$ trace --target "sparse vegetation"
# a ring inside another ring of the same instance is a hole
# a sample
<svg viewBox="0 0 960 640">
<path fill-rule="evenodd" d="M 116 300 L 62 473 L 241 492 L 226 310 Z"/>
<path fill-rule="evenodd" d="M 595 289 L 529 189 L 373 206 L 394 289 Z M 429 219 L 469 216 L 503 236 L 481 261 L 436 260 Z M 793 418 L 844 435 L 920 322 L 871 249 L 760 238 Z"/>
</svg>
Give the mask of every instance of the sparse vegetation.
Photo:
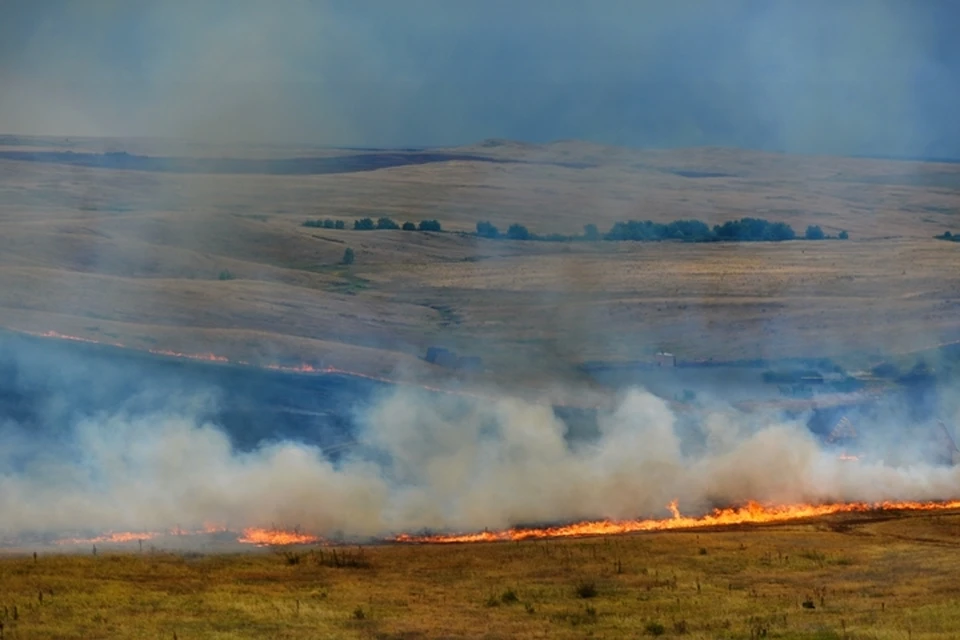
<svg viewBox="0 0 960 640">
<path fill-rule="evenodd" d="M 945 231 L 941 234 L 934 236 L 935 239 L 946 240 L 944 241 L 960 242 L 960 235 L 954 234 L 950 230 Z"/>
<path fill-rule="evenodd" d="M 221 270 L 217 278 L 222 281 L 232 280 L 236 277 L 228 270 Z"/>
<path fill-rule="evenodd" d="M 446 546 L 401 546 L 299 549 L 236 555 L 192 555 L 149 551 L 120 554 L 102 549 L 99 554 L 41 554 L 0 557 L 0 618 L 7 638 L 51 639 L 173 637 L 259 638 L 285 636 L 301 638 L 442 637 L 581 638 L 592 632 L 596 637 L 783 638 L 836 638 L 907 637 L 949 640 L 960 626 L 960 586 L 955 579 L 960 562 L 952 546 L 959 514 L 943 513 L 875 522 L 852 519 L 739 530 L 656 533 L 625 537 Z M 625 571 L 617 574 L 612 565 L 622 557 Z M 699 548 L 710 548 L 708 557 L 690 553 Z M 589 576 L 571 584 L 571 575 Z M 592 596 L 582 600 L 581 588 Z"/>
</svg>

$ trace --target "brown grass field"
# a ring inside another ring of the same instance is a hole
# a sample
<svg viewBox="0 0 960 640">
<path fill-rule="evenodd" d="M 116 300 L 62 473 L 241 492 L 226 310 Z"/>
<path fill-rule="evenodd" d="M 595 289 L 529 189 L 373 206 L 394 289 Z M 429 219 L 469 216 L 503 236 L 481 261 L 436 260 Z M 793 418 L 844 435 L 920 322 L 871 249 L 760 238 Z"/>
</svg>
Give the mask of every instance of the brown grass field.
<svg viewBox="0 0 960 640">
<path fill-rule="evenodd" d="M 543 146 L 490 142 L 438 153 L 476 154 L 482 160 L 451 160 L 357 172 L 310 175 L 205 175 L 95 168 L 2 159 L 0 167 L 0 327 L 52 331 L 139 347 L 211 352 L 254 361 L 301 358 L 372 372 L 403 371 L 425 377 L 447 375 L 417 360 L 428 345 L 441 343 L 482 356 L 499 381 L 576 380 L 579 361 L 647 358 L 658 349 L 672 349 L 683 359 L 857 354 L 916 349 L 960 338 L 960 245 L 932 240 L 933 235 L 958 226 L 960 165 L 780 155 L 723 149 L 625 150 L 567 141 Z M 454 233 L 335 231 L 301 227 L 306 219 L 380 217 L 404 220 L 439 219 L 447 230 L 472 230 L 477 220 L 489 220 L 503 228 L 516 221 L 538 232 L 577 232 L 589 221 L 606 230 L 615 220 L 700 218 L 712 224 L 749 215 L 788 222 L 801 234 L 808 223 L 851 232 L 851 241 L 707 245 L 616 243 L 523 243 L 484 240 Z M 165 147 L 152 141 L 3 139 L 0 151 L 58 149 L 255 157 L 327 156 L 345 153 L 318 149 Z M 355 265 L 338 264 L 347 246 L 357 251 Z"/>
<path fill-rule="evenodd" d="M 308 175 L 170 173 L 9 160 L 4 151 L 59 149 L 245 158 L 335 157 L 343 151 L 260 147 L 202 148 L 150 141 L 22 139 L 0 138 L 0 329 L 64 334 L 136 348 L 214 354 L 260 363 L 307 361 L 376 374 L 399 372 L 434 381 L 452 375 L 417 358 L 431 344 L 482 356 L 489 371 L 476 380 L 520 388 L 580 381 L 579 362 L 643 359 L 664 348 L 684 359 L 827 356 L 854 361 L 960 340 L 960 244 L 931 239 L 946 229 L 960 232 L 960 165 L 778 155 L 725 149 L 625 150 L 572 142 L 538 146 L 496 141 L 434 153 L 434 161 L 372 170 Z M 938 513 L 886 518 L 846 516 L 788 525 L 555 541 L 445 546 L 375 546 L 346 550 L 349 566 L 333 566 L 330 547 L 227 554 L 214 545 L 199 554 L 147 549 L 140 552 L 0 556 L 0 640 L 36 638 L 614 638 L 662 635 L 696 638 L 955 638 L 960 624 L 957 541 L 960 513 Z M 469 236 L 477 220 L 525 224 L 534 232 L 574 233 L 590 222 L 605 230 L 616 220 L 697 218 L 713 224 L 746 216 L 788 222 L 801 234 L 808 223 L 851 234 L 849 241 L 730 244 L 508 242 Z M 327 230 L 301 226 L 306 219 L 384 217 L 400 221 L 438 219 L 447 233 Z M 355 265 L 339 264 L 346 247 L 356 250 Z"/>
<path fill-rule="evenodd" d="M 838 516 L 804 523 L 582 539 L 458 545 L 377 546 L 342 549 L 314 547 L 235 554 L 170 552 L 144 548 L 142 552 L 113 552 L 0 556 L 0 616 L 5 640 L 124 638 L 406 638 L 635 638 L 656 636 L 694 638 L 949 639 L 960 629 L 958 536 L 960 512 Z"/>
</svg>

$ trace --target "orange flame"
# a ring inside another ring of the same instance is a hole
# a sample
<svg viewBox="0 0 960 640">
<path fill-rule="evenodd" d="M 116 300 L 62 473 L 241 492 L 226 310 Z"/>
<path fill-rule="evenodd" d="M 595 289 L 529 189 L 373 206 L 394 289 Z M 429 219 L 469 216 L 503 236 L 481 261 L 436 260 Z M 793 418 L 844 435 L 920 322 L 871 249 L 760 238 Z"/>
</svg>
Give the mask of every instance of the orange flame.
<svg viewBox="0 0 960 640">
<path fill-rule="evenodd" d="M 154 532 L 109 532 L 99 536 L 88 538 L 67 538 L 56 540 L 56 544 L 61 545 L 105 544 L 106 543 L 127 543 L 148 540 L 155 538 L 158 534 Z"/>
<path fill-rule="evenodd" d="M 231 362 L 228 358 L 211 353 L 199 353 L 195 354 L 189 353 L 184 353 L 163 349 L 149 349 L 148 352 L 158 355 L 207 361 L 216 362 Z"/>
<path fill-rule="evenodd" d="M 296 544 L 309 544 L 316 543 L 320 541 L 318 537 L 296 531 L 288 531 L 276 529 L 252 528 L 248 528 L 243 531 L 242 536 L 238 538 L 238 542 L 263 546 L 289 545 Z"/>
<path fill-rule="evenodd" d="M 629 521 L 614 521 L 608 520 L 584 522 L 561 526 L 541 528 L 513 528 L 496 532 L 488 531 L 464 534 L 416 536 L 404 534 L 394 537 L 393 542 L 410 543 L 450 543 L 516 541 L 534 539 L 611 535 L 649 531 L 659 531 L 724 526 L 743 524 L 761 524 L 782 522 L 843 513 L 878 511 L 904 511 L 960 509 L 960 500 L 943 502 L 901 502 L 855 503 L 780 505 L 765 506 L 753 501 L 741 508 L 718 509 L 709 514 L 698 517 L 688 517 L 680 515 L 676 501 L 667 506 L 673 513 L 673 518 Z"/>
</svg>

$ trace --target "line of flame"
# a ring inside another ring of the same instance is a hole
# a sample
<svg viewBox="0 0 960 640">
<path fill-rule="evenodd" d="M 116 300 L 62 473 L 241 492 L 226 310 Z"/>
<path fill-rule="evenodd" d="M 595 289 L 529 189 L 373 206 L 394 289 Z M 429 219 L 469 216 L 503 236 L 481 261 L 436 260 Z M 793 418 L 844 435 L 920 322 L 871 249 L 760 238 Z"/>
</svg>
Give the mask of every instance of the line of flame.
<svg viewBox="0 0 960 640">
<path fill-rule="evenodd" d="M 383 541 L 394 543 L 443 544 L 460 543 L 518 541 L 536 539 L 601 536 L 643 532 L 718 527 L 746 524 L 772 524 L 838 514 L 901 511 L 939 511 L 960 509 L 960 500 L 932 502 L 890 501 L 872 503 L 859 502 L 826 504 L 766 505 L 751 501 L 739 508 L 717 509 L 706 515 L 696 517 L 682 516 L 675 500 L 668 505 L 672 518 L 625 521 L 604 520 L 580 522 L 567 525 L 541 528 L 514 528 L 498 531 L 441 535 L 423 535 L 401 534 Z M 278 546 L 327 543 L 322 537 L 297 530 L 250 527 L 237 534 L 236 542 L 260 546 Z M 153 539 L 165 534 L 183 536 L 228 532 L 225 526 L 207 525 L 202 529 L 187 531 L 177 528 L 164 532 L 110 532 L 93 538 L 66 538 L 58 540 L 56 544 L 67 545 L 107 543 L 126 543 Z"/>
<path fill-rule="evenodd" d="M 238 542 L 260 546 L 277 546 L 299 544 L 311 544 L 321 542 L 319 537 L 294 531 L 288 531 L 279 529 L 251 528 L 247 528 L 243 530 L 242 536 L 238 538 Z"/>
<path fill-rule="evenodd" d="M 762 524 L 783 522 L 844 513 L 880 511 L 916 511 L 960 509 L 960 500 L 940 502 L 903 502 L 855 503 L 779 505 L 764 505 L 752 501 L 739 508 L 718 509 L 709 514 L 698 517 L 681 516 L 675 501 L 668 505 L 673 514 L 673 518 L 629 521 L 600 520 L 546 528 L 513 528 L 501 531 L 442 535 L 398 535 L 391 541 L 402 543 L 457 543 L 515 541 L 537 539 L 610 535 L 640 532 L 715 527 L 743 524 Z"/>
</svg>

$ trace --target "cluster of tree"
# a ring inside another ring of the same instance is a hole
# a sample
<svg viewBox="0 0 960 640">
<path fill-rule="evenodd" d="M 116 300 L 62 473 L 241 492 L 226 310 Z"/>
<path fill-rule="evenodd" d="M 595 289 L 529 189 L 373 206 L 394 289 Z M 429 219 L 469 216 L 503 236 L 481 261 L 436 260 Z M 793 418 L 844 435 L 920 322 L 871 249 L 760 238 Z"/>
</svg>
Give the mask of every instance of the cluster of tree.
<svg viewBox="0 0 960 640">
<path fill-rule="evenodd" d="M 944 233 L 933 237 L 935 238 L 948 241 L 956 242 L 960 242 L 960 235 L 951 233 L 950 231 L 945 231 Z"/>
<path fill-rule="evenodd" d="M 773 222 L 756 218 L 743 218 L 710 227 L 700 220 L 680 220 L 664 224 L 651 221 L 634 221 L 616 222 L 607 234 L 601 234 L 595 224 L 587 224 L 582 235 L 549 234 L 545 235 L 532 234 L 524 225 L 512 224 L 504 234 L 489 221 L 477 222 L 475 235 L 486 238 L 501 238 L 517 240 L 562 241 L 651 241 L 674 240 L 690 242 L 709 242 L 728 241 L 739 242 L 762 241 L 781 241 L 797 239 L 797 235 L 790 225 L 782 222 Z M 812 225 L 807 228 L 803 238 L 810 240 L 834 239 L 824 233 L 820 226 Z M 850 236 L 846 231 L 841 231 L 837 238 L 845 240 Z"/>
<path fill-rule="evenodd" d="M 316 220 L 308 220 L 304 222 L 302 226 L 315 228 L 336 229 L 345 229 L 346 227 L 344 220 L 323 219 L 323 220 L 318 219 Z"/>
<path fill-rule="evenodd" d="M 353 221 L 353 230 L 394 230 L 401 229 L 405 231 L 432 231 L 439 232 L 443 230 L 439 220 L 423 220 L 416 224 L 412 222 L 405 222 L 401 225 L 388 217 L 382 217 L 375 221 L 369 217 Z M 304 221 L 303 226 L 308 227 L 330 229 L 346 229 L 346 223 L 342 220 L 320 219 Z"/>
</svg>

